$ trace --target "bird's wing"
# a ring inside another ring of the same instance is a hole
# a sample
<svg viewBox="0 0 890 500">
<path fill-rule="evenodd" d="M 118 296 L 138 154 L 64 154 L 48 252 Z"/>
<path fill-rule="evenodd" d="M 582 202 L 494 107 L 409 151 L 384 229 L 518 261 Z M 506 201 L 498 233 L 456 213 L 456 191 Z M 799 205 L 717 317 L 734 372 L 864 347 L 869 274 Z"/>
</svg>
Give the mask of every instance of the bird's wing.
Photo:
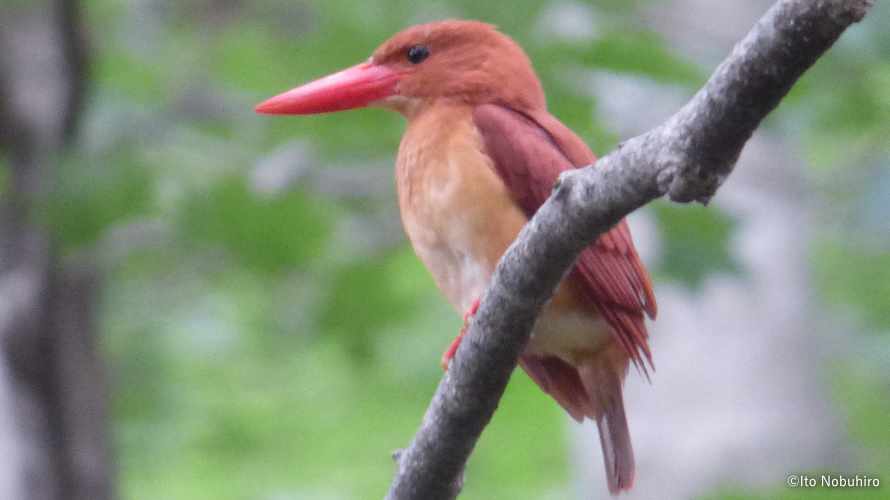
<svg viewBox="0 0 890 500">
<path fill-rule="evenodd" d="M 595 161 L 595 156 L 581 139 L 546 111 L 524 114 L 496 104 L 476 106 L 473 117 L 487 153 L 492 158 L 495 168 L 523 210 L 531 217 L 548 197 L 559 174 L 563 171 L 591 164 Z M 650 279 L 635 250 L 627 223 L 623 220 L 601 236 L 581 253 L 572 272 L 580 278 L 589 299 L 609 324 L 616 339 L 636 365 L 645 373 L 646 361 L 651 366 L 652 362 L 643 315 L 655 318 L 656 304 Z"/>
</svg>

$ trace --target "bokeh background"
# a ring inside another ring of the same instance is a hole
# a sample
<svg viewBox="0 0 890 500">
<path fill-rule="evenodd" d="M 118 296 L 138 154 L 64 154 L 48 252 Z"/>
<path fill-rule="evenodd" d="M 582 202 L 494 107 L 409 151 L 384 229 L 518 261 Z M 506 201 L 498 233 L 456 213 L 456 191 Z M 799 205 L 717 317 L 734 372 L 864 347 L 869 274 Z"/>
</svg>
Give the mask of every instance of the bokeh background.
<svg viewBox="0 0 890 500">
<path fill-rule="evenodd" d="M 415 23 L 454 16 L 492 22 L 526 47 L 544 83 L 551 111 L 601 152 L 657 124 L 684 103 L 771 1 L 480 1 L 286 0 L 4 0 L 0 7 L 0 449 L 0 499 L 268 500 L 381 498 L 393 474 L 390 452 L 408 443 L 441 376 L 438 357 L 461 326 L 401 234 L 392 179 L 393 160 L 404 122 L 380 109 L 306 118 L 269 118 L 252 113 L 256 102 L 307 80 L 362 60 L 391 33 Z M 753 138 L 737 171 L 708 208 L 655 203 L 630 218 L 641 251 L 655 277 L 661 315 L 651 329 L 657 370 L 650 386 L 631 373 L 626 394 L 639 468 L 636 498 L 758 499 L 890 498 L 890 30 L 890 7 L 881 2 L 798 85 Z M 522 374 L 517 373 L 470 462 L 463 499 L 606 498 L 595 431 L 574 424 Z M 788 473 L 865 473 L 884 482 L 879 490 L 794 490 L 784 484 Z"/>
</svg>

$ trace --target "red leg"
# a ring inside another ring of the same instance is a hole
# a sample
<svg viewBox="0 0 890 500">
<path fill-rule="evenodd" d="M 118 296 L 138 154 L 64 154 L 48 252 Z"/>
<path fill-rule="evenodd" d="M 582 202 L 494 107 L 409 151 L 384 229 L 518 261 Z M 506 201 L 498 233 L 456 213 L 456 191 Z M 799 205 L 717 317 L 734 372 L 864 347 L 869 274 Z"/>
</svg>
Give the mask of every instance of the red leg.
<svg viewBox="0 0 890 500">
<path fill-rule="evenodd" d="M 463 317 L 464 322 L 459 333 L 448 348 L 443 354 L 441 360 L 441 365 L 443 370 L 447 370 L 451 359 L 453 358 L 463 338 L 469 327 L 471 318 L 476 314 L 480 304 L 480 299 L 476 298 Z"/>
</svg>

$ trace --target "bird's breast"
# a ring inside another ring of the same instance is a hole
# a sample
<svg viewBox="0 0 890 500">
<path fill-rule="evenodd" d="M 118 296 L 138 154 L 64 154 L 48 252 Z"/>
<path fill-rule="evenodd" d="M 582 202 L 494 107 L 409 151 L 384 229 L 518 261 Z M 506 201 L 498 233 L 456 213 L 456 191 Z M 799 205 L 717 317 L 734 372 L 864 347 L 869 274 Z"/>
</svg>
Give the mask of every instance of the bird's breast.
<svg viewBox="0 0 890 500">
<path fill-rule="evenodd" d="M 482 293 L 500 257 L 527 221 L 526 216 L 512 199 L 508 190 L 495 171 L 490 159 L 484 152 L 481 139 L 473 124 L 471 109 L 455 106 L 438 110 L 431 110 L 411 121 L 399 149 L 396 172 L 400 209 L 405 230 L 417 254 L 431 272 L 437 284 L 452 304 L 460 311 L 466 310 Z"/>
</svg>

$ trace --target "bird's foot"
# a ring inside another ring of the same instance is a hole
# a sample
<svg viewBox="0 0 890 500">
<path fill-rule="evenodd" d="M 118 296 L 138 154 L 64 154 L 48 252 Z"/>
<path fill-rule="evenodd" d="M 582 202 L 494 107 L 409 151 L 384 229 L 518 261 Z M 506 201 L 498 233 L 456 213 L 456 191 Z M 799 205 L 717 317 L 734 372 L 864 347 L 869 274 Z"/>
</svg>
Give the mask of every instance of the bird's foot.
<svg viewBox="0 0 890 500">
<path fill-rule="evenodd" d="M 446 371 L 451 360 L 454 356 L 463 338 L 469 327 L 471 318 L 475 315 L 478 310 L 480 303 L 480 299 L 476 298 L 464 315 L 463 320 L 464 321 L 459 333 L 448 348 L 443 354 L 441 360 L 441 368 Z"/>
</svg>

